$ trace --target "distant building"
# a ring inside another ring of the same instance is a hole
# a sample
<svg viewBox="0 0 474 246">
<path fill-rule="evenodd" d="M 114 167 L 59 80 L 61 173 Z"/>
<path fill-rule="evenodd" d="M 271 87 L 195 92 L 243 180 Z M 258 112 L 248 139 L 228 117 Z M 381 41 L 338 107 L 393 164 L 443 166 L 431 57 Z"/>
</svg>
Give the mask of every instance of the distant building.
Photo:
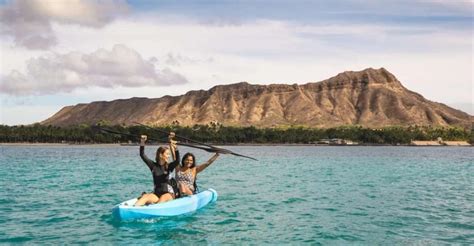
<svg viewBox="0 0 474 246">
<path fill-rule="evenodd" d="M 329 146 L 330 142 L 330 139 L 321 139 L 316 143 L 319 144 L 328 144 Z"/>
<path fill-rule="evenodd" d="M 444 144 L 448 146 L 471 146 L 471 144 L 470 144 L 466 141 L 444 141 Z"/>
<path fill-rule="evenodd" d="M 410 145 L 421 146 L 440 146 L 443 144 L 438 141 L 418 141 L 414 140 L 416 141 L 411 141 Z"/>
<path fill-rule="evenodd" d="M 358 143 L 351 140 L 342 139 L 336 138 L 332 138 L 334 139 L 321 139 L 316 143 L 319 144 L 336 145 L 357 145 Z"/>
<path fill-rule="evenodd" d="M 466 141 L 444 141 L 440 138 L 439 137 L 437 141 L 411 141 L 411 145 L 420 146 L 472 146 Z"/>
<path fill-rule="evenodd" d="M 346 145 L 356 145 L 359 143 L 355 142 L 351 141 L 353 140 L 344 140 Z"/>
<path fill-rule="evenodd" d="M 336 138 L 334 138 L 330 140 L 330 144 L 333 145 L 341 145 L 345 144 L 344 140 L 342 139 Z"/>
</svg>

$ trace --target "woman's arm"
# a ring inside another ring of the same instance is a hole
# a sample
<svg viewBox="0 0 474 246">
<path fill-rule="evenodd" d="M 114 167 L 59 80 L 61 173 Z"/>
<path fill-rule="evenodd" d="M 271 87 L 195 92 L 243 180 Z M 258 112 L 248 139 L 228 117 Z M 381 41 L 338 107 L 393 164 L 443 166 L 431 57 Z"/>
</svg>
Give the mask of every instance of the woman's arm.
<svg viewBox="0 0 474 246">
<path fill-rule="evenodd" d="M 175 133 L 174 132 L 170 132 L 169 137 L 168 135 L 169 141 L 169 145 L 170 151 L 172 155 L 172 157 L 174 161 L 177 160 L 175 152 L 177 149 L 177 141 L 173 140 L 173 139 L 175 135 Z"/>
<path fill-rule="evenodd" d="M 168 167 L 169 172 L 171 172 L 179 165 L 180 157 L 179 152 L 177 149 L 177 141 L 176 141 L 172 139 L 175 135 L 174 132 L 170 132 L 169 139 L 169 144 L 171 153 L 174 161 L 169 164 Z"/>
<path fill-rule="evenodd" d="M 168 165 L 168 171 L 171 172 L 176 168 L 179 164 L 180 155 L 178 150 L 176 148 L 175 151 L 174 151 L 176 159 Z"/>
<path fill-rule="evenodd" d="M 215 155 L 211 157 L 208 161 L 202 164 L 197 166 L 196 169 L 196 174 L 204 170 L 205 169 L 215 161 L 219 156 L 218 152 L 217 154 L 216 152 Z"/>
<path fill-rule="evenodd" d="M 141 159 L 144 161 L 151 171 L 153 168 L 154 164 L 152 160 L 151 160 L 146 156 L 144 151 L 145 147 L 145 143 L 147 139 L 147 136 L 145 135 L 141 135 L 140 146 L 140 151 L 139 151 Z"/>
</svg>

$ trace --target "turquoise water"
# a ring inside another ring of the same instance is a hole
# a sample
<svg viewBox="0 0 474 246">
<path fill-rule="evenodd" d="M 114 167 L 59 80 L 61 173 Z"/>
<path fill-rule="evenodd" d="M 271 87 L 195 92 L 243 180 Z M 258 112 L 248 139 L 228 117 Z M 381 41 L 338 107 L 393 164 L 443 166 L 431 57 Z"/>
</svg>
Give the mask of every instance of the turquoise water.
<svg viewBox="0 0 474 246">
<path fill-rule="evenodd" d="M 251 147 L 229 146 L 234 151 L 257 157 L 259 162 L 224 155 L 198 177 L 201 188 L 212 187 L 219 192 L 217 203 L 191 214 L 170 218 L 122 223 L 112 220 L 111 209 L 114 205 L 151 189 L 153 178 L 138 156 L 138 147 L 64 146 L 0 146 L 0 243 L 67 244 L 76 243 L 127 244 L 283 244 L 452 244 L 474 244 L 474 152 L 472 148 L 428 147 L 289 147 L 279 146 Z M 210 153 L 196 151 L 198 162 L 208 160 Z M 148 155 L 152 157 L 156 146 L 147 148 Z M 181 149 L 182 153 L 190 149 Z"/>
</svg>

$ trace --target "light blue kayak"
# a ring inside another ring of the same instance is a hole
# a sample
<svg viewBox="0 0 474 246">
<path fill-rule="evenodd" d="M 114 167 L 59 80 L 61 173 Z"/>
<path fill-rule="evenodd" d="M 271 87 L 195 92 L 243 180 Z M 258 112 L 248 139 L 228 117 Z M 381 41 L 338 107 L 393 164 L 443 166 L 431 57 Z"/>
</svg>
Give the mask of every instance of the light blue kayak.
<svg viewBox="0 0 474 246">
<path fill-rule="evenodd" d="M 197 210 L 217 200 L 217 192 L 213 189 L 208 189 L 191 196 L 188 196 L 181 198 L 162 203 L 154 204 L 146 206 L 133 206 L 137 200 L 136 198 L 121 203 L 115 206 L 112 211 L 114 217 L 119 220 L 127 220 L 162 217 L 169 216 L 174 216 L 192 212 Z"/>
</svg>

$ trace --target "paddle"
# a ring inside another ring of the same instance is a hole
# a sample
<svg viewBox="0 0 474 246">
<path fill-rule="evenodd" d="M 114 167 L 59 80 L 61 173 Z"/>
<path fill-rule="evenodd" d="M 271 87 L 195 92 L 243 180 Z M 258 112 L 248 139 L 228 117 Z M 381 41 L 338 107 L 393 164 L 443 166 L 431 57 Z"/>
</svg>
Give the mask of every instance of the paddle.
<svg viewBox="0 0 474 246">
<path fill-rule="evenodd" d="M 139 139 L 142 137 L 140 136 L 131 134 L 117 131 L 110 129 L 98 126 L 94 126 L 101 131 L 108 133 L 121 135 L 130 137 L 135 139 Z M 203 147 L 185 143 L 177 143 L 177 145 L 183 146 L 200 149 L 205 151 L 213 153 L 217 152 L 215 149 Z M 149 140 L 158 141 L 163 141 L 163 140 L 152 138 L 148 138 Z M 217 153 L 221 153 L 223 152 L 219 152 Z"/>
<path fill-rule="evenodd" d="M 185 140 L 191 142 L 201 145 L 216 149 L 221 149 L 214 146 L 204 143 L 194 140 L 190 139 L 185 137 L 179 136 L 175 134 L 175 137 L 179 139 Z M 163 130 L 155 128 L 153 128 L 144 124 L 137 122 L 132 122 L 134 123 L 149 129 L 154 130 L 161 133 L 168 134 L 170 133 Z"/>
<path fill-rule="evenodd" d="M 174 134 L 176 138 L 184 140 L 206 146 L 212 149 L 211 151 L 206 150 L 206 151 L 211 152 L 219 153 L 224 154 L 230 154 L 236 156 L 242 157 L 258 161 L 258 160 L 252 157 L 247 156 L 240 154 L 234 152 L 226 149 L 215 147 L 215 146 L 204 143 L 194 140 L 184 137 Z M 134 122 L 134 123 L 152 130 L 154 130 L 161 133 L 168 134 L 170 133 L 156 128 L 153 128 L 144 124 L 138 122 Z M 194 145 L 193 146 L 197 147 L 199 146 Z M 178 146 L 180 143 L 181 142 L 178 142 Z"/>
</svg>

